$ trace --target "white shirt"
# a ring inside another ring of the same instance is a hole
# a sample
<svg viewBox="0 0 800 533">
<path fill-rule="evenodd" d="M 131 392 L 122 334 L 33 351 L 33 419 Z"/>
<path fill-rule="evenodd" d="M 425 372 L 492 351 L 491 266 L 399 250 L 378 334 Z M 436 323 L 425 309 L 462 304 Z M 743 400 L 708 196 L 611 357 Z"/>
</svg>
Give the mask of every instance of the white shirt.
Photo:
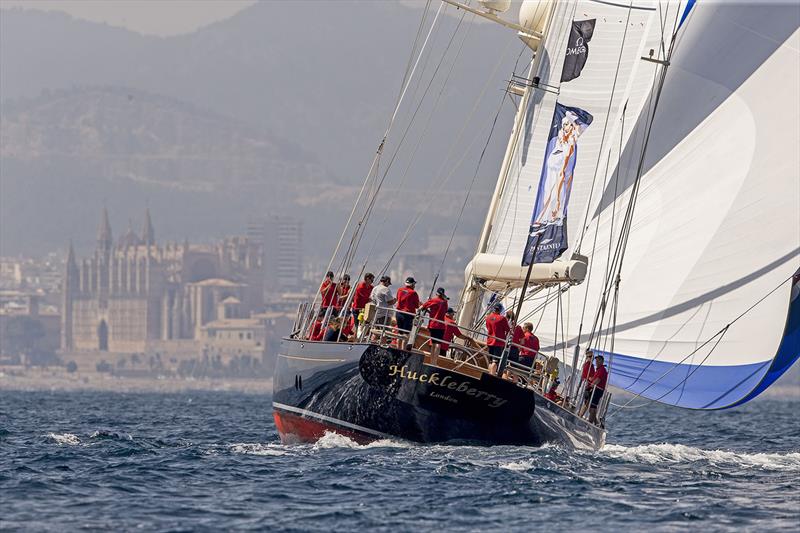
<svg viewBox="0 0 800 533">
<path fill-rule="evenodd" d="M 392 292 L 390 287 L 378 283 L 373 289 L 370 296 L 371 301 L 377 305 L 378 309 L 375 316 L 379 319 L 390 315 L 391 311 L 391 304 L 389 303 L 393 298 Z"/>
</svg>

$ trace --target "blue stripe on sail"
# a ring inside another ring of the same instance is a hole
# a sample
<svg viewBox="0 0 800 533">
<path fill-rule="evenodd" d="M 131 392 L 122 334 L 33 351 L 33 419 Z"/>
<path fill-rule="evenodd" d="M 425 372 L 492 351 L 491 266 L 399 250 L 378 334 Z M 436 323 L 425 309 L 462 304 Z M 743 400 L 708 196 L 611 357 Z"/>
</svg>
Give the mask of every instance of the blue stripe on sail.
<svg viewBox="0 0 800 533">
<path fill-rule="evenodd" d="M 771 385 L 800 358 L 800 298 L 795 298 L 790 305 L 784 336 L 774 359 L 752 364 L 728 366 L 709 366 L 684 363 L 676 365 L 670 362 L 656 361 L 614 353 L 610 380 L 611 384 L 646 398 L 681 407 L 697 409 L 723 409 L 740 405 L 756 397 Z M 595 350 L 599 354 L 604 354 L 608 362 L 610 354 Z"/>
<path fill-rule="evenodd" d="M 777 354 L 770 367 L 757 387 L 747 395 L 729 406 L 739 405 L 746 402 L 755 397 L 766 389 L 771 385 L 800 358 L 800 298 L 796 298 L 791 304 L 785 333 Z"/>
<path fill-rule="evenodd" d="M 679 27 L 680 28 L 683 24 L 689 13 L 694 6 L 696 2 L 696 0 L 688 0 L 687 4 L 681 17 L 678 28 Z"/>
<path fill-rule="evenodd" d="M 733 402 L 748 395 L 760 382 L 770 364 L 769 360 L 753 364 L 729 366 L 713 366 L 682 364 L 651 360 L 614 353 L 610 380 L 612 385 L 660 402 L 687 408 L 704 409 L 717 409 L 729 406 Z M 607 361 L 610 354 L 605 354 Z"/>
</svg>

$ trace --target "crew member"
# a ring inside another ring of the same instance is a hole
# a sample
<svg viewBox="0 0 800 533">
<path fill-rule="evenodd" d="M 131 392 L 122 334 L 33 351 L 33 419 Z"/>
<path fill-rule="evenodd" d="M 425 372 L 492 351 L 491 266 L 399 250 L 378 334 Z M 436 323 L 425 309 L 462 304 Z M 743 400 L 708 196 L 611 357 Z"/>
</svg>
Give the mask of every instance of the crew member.
<svg viewBox="0 0 800 533">
<path fill-rule="evenodd" d="M 337 313 L 338 314 L 344 306 L 348 297 L 351 287 L 350 282 L 350 278 L 349 274 L 344 274 L 341 279 L 338 285 L 337 296 L 337 301 L 334 307 Z"/>
<path fill-rule="evenodd" d="M 324 334 L 324 330 L 322 328 L 323 321 L 326 313 L 324 309 L 320 309 L 320 310 L 316 319 L 312 326 L 308 339 L 314 341 L 321 340 Z"/>
<path fill-rule="evenodd" d="M 579 416 L 583 416 L 588 407 L 593 389 L 589 385 L 589 380 L 594 376 L 593 359 L 594 355 L 592 349 L 587 349 L 585 352 L 585 359 L 582 368 L 579 386 L 585 382 L 586 384 L 583 394 L 583 400 L 581 408 L 579 412 Z"/>
<path fill-rule="evenodd" d="M 370 300 L 377 306 L 375 322 L 376 325 L 388 325 L 392 317 L 392 307 L 396 301 L 392 294 L 390 289 L 391 283 L 391 278 L 385 275 L 380 278 L 380 283 L 373 288 L 371 293 Z"/>
<path fill-rule="evenodd" d="M 465 340 L 468 343 L 472 340 L 462 333 L 456 322 L 454 309 L 448 308 L 444 319 L 445 325 L 443 336 L 443 341 L 440 348 L 442 353 L 446 353 L 449 348 L 451 340 L 455 337 Z"/>
<path fill-rule="evenodd" d="M 524 335 L 523 330 L 516 322 L 514 312 L 510 310 L 506 312 L 506 318 L 511 328 L 513 328 L 512 339 L 512 344 L 509 348 L 509 360 L 514 362 L 519 363 L 520 345 L 521 347 Z"/>
<path fill-rule="evenodd" d="M 429 316 L 429 322 L 428 327 L 432 345 L 435 343 L 441 345 L 444 336 L 445 326 L 445 318 L 448 307 L 448 298 L 443 287 L 439 287 L 436 291 L 436 295 L 428 300 L 422 305 L 421 309 L 428 312 Z"/>
<path fill-rule="evenodd" d="M 522 345 L 525 347 L 520 350 L 520 362 L 525 365 L 533 367 L 540 346 L 538 337 L 533 332 L 533 323 L 528 322 L 523 325 L 523 336 Z"/>
<path fill-rule="evenodd" d="M 551 385 L 548 391 L 544 396 L 547 399 L 557 403 L 560 398 L 557 393 L 557 389 L 560 383 L 560 381 L 556 379 Z"/>
<path fill-rule="evenodd" d="M 342 339 L 350 341 L 355 332 L 356 326 L 356 318 L 352 313 L 348 312 L 348 316 L 345 317 L 345 321 L 341 329 L 342 331 Z"/>
<path fill-rule="evenodd" d="M 412 328 L 414 316 L 420 305 L 419 295 L 415 290 L 416 281 L 412 276 L 405 279 L 405 286 L 398 289 L 396 296 L 396 318 L 398 327 L 401 333 L 408 333 Z"/>
<path fill-rule="evenodd" d="M 487 316 L 485 321 L 487 332 L 487 344 L 490 355 L 497 357 L 501 357 L 505 344 L 505 340 L 510 330 L 510 326 L 506 317 L 501 314 L 502 306 L 499 302 L 493 305 L 493 311 Z"/>
<path fill-rule="evenodd" d="M 589 380 L 588 384 L 593 390 L 589 405 L 589 422 L 597 424 L 597 409 L 600 401 L 604 393 L 607 384 L 608 372 L 604 364 L 604 358 L 601 354 L 595 357 L 595 366 L 593 375 Z"/>
<path fill-rule="evenodd" d="M 321 308 L 325 310 L 336 303 L 337 299 L 337 286 L 334 282 L 334 274 L 332 271 L 328 271 L 323 282 L 320 287 L 320 292 L 322 299 Z"/>
<path fill-rule="evenodd" d="M 354 295 L 352 305 L 353 314 L 358 316 L 369 301 L 373 289 L 374 275 L 371 273 L 366 273 L 364 276 L 362 281 L 358 283 L 354 291 Z"/>
<path fill-rule="evenodd" d="M 330 320 L 325 332 L 323 339 L 324 342 L 338 342 L 340 339 L 346 341 L 346 337 L 340 334 L 340 326 L 341 322 L 339 317 L 334 317 L 330 319 Z"/>
<path fill-rule="evenodd" d="M 585 353 L 585 360 L 582 368 L 581 377 L 581 382 L 590 380 L 594 373 L 593 365 L 592 367 L 593 352 L 591 349 L 587 349 Z"/>
</svg>

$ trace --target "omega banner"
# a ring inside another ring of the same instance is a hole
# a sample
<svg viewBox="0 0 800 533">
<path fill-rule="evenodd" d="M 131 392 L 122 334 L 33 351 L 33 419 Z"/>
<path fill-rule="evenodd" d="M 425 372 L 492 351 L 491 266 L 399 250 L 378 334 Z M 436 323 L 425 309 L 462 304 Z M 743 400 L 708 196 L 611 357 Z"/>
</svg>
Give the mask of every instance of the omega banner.
<svg viewBox="0 0 800 533">
<path fill-rule="evenodd" d="M 578 77 L 587 61 L 589 52 L 588 43 L 592 38 L 595 27 L 596 18 L 582 21 L 573 21 L 564 61 L 561 78 L 561 82 L 568 82 Z"/>
<path fill-rule="evenodd" d="M 577 156 L 578 139 L 593 120 L 592 115 L 582 109 L 564 106 L 557 102 L 551 126 L 527 242 L 522 262 L 523 267 L 530 264 L 536 251 L 535 263 L 549 263 L 554 261 L 568 248 L 567 235 L 567 211 Z"/>
</svg>

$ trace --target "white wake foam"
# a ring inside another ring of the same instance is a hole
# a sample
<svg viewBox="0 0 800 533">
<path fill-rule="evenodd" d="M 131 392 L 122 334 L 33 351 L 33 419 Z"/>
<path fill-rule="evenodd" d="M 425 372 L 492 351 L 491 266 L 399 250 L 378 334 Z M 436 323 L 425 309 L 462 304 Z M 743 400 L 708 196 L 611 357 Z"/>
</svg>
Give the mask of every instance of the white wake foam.
<svg viewBox="0 0 800 533">
<path fill-rule="evenodd" d="M 80 444 L 80 440 L 76 435 L 69 433 L 56 434 L 54 433 L 48 433 L 47 437 L 53 440 L 60 445 L 76 445 Z"/>
<path fill-rule="evenodd" d="M 289 452 L 286 446 L 279 444 L 272 443 L 268 444 L 252 443 L 236 443 L 228 445 L 232 453 L 249 455 L 272 456 L 282 456 L 288 454 Z"/>
<path fill-rule="evenodd" d="M 525 472 L 536 468 L 536 461 L 530 460 L 525 460 L 499 464 L 499 468 L 516 472 Z"/>
<path fill-rule="evenodd" d="M 353 440 L 343 435 L 333 432 L 326 431 L 324 435 L 313 445 L 313 449 L 347 448 L 356 449 L 384 448 L 408 448 L 414 446 L 410 443 L 401 441 L 397 441 L 389 439 L 382 439 L 363 445 L 359 444 Z"/>
<path fill-rule="evenodd" d="M 618 445 L 606 445 L 600 452 L 610 456 L 628 461 L 651 464 L 664 463 L 679 463 L 701 461 L 705 461 L 713 465 L 731 465 L 749 468 L 760 468 L 766 470 L 800 471 L 800 453 L 796 452 L 784 453 L 743 453 L 720 450 L 706 450 L 679 444 L 670 444 L 665 443 L 642 445 L 629 447 Z"/>
</svg>

